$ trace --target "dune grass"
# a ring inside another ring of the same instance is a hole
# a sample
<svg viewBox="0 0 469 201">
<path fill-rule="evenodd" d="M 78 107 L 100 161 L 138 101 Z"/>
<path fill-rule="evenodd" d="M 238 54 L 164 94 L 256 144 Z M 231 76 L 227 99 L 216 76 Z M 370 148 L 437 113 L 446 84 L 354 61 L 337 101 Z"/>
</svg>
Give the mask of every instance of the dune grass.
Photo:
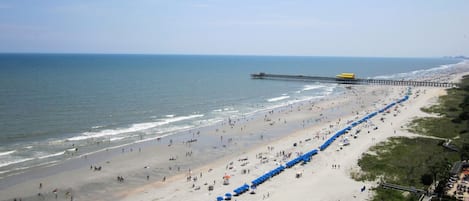
<svg viewBox="0 0 469 201">
<path fill-rule="evenodd" d="M 369 152 L 363 154 L 362 158 L 357 162 L 363 172 L 351 176 L 358 180 L 379 181 L 414 187 L 424 189 L 428 188 L 428 179 L 442 181 L 447 178 L 451 166 L 455 161 L 469 159 L 469 124 L 468 120 L 469 102 L 469 77 L 464 77 L 460 88 L 447 90 L 447 95 L 440 97 L 438 104 L 427 108 L 422 108 L 422 111 L 437 114 L 437 117 L 427 117 L 413 120 L 408 127 L 410 131 L 418 134 L 437 137 L 447 139 L 451 139 L 453 144 L 459 148 L 460 152 L 453 152 L 446 149 L 441 145 L 444 140 L 419 137 L 415 138 L 396 137 L 370 148 Z M 373 200 L 419 200 L 416 196 L 408 193 L 404 193 L 399 191 L 376 188 Z"/>
<path fill-rule="evenodd" d="M 453 161 L 458 160 L 459 156 L 456 152 L 449 152 L 439 145 L 443 142 L 441 140 L 425 138 L 414 138 L 396 137 L 390 139 L 371 148 L 369 153 L 364 153 L 358 164 L 361 168 L 363 172 L 360 176 L 355 179 L 360 180 L 366 180 L 373 181 L 379 179 L 388 182 L 408 186 L 413 186 L 417 188 L 423 188 L 428 187 L 421 182 L 422 176 L 426 174 L 434 175 L 437 170 L 450 168 Z M 443 175 L 435 175 L 439 177 Z"/>
</svg>

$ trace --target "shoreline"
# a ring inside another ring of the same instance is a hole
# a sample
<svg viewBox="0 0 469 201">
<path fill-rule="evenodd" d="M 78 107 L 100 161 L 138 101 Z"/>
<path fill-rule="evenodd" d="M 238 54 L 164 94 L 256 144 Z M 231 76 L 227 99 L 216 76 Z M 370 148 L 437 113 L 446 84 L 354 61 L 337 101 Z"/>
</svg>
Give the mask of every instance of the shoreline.
<svg viewBox="0 0 469 201">
<path fill-rule="evenodd" d="M 218 131 L 214 131 L 215 127 L 202 127 L 200 136 L 193 133 L 183 133 L 170 139 L 165 137 L 158 141 L 147 141 L 140 144 L 145 146 L 128 145 L 124 146 L 124 153 L 120 153 L 120 148 L 89 155 L 85 158 L 77 158 L 77 167 L 66 169 L 59 173 L 53 171 L 43 178 L 25 177 L 31 181 L 20 182 L 15 185 L 0 190 L 0 197 L 8 199 L 21 196 L 23 200 L 36 199 L 37 192 L 41 192 L 43 196 L 52 198 L 55 194 L 51 192 L 58 187 L 59 200 L 69 200 L 71 196 L 79 200 L 86 200 L 100 198 L 105 200 L 126 199 L 133 200 L 139 198 L 138 192 L 147 192 L 152 198 L 159 197 L 160 193 L 147 188 L 157 187 L 156 191 L 164 189 L 174 194 L 171 190 L 186 188 L 191 189 L 189 185 L 193 182 L 181 182 L 186 174 L 192 171 L 196 173 L 203 172 L 207 178 L 216 178 L 218 186 L 221 182 L 219 176 L 224 174 L 223 163 L 245 155 L 250 155 L 249 159 L 257 158 L 252 153 L 265 153 L 265 146 L 283 150 L 292 150 L 292 143 L 299 143 L 298 147 L 317 146 L 324 141 L 320 138 L 307 141 L 304 139 L 313 138 L 319 133 L 326 137 L 355 117 L 361 117 L 369 111 L 385 104 L 385 99 L 394 98 L 390 94 L 399 94 L 398 87 L 391 89 L 381 86 L 357 86 L 351 91 L 347 91 L 333 98 L 348 97 L 347 104 L 342 109 L 338 109 L 339 101 L 332 98 L 320 101 L 313 106 L 308 102 L 297 103 L 293 106 L 287 106 L 277 109 L 272 113 L 270 122 L 261 117 L 252 117 L 239 121 L 233 129 L 225 123 Z M 191 193 L 179 191 L 182 195 L 178 199 L 193 200 L 214 199 L 215 195 L 202 195 L 198 192 L 206 191 L 206 186 L 201 183 L 193 183 L 204 188 L 199 191 L 194 189 Z M 325 156 L 330 157 L 331 148 L 313 159 L 312 166 L 317 167 L 316 160 L 323 161 Z M 232 177 L 232 185 L 228 185 L 227 192 L 242 184 L 244 180 Z M 260 165 L 252 167 L 253 175 L 258 171 L 272 169 Z M 102 171 L 89 170 L 90 163 L 103 167 Z M 125 183 L 117 183 L 114 178 L 119 175 L 124 175 Z M 178 153 L 177 160 L 168 162 L 168 158 L 172 157 L 170 153 Z M 196 135 L 198 140 L 194 143 L 182 144 L 183 141 L 191 140 Z M 167 170 L 168 165 L 173 168 L 181 167 L 182 171 Z M 194 153 L 194 157 L 182 156 L 184 152 Z M 320 167 L 327 167 L 332 164 L 322 161 Z M 171 200 L 176 199 L 171 197 L 164 197 L 160 200 Z M 277 176 L 282 180 L 290 180 L 284 176 Z M 44 186 L 38 190 L 38 184 L 44 182 Z M 167 177 L 166 182 L 162 182 L 161 177 Z M 167 146 L 170 140 L 174 140 L 171 146 Z M 266 153 L 275 157 L 271 150 Z M 149 182 L 144 178 L 150 174 Z M 319 112 L 324 115 L 315 113 L 316 117 L 311 115 L 315 112 Z M 286 123 L 282 123 L 282 118 L 287 119 Z M 239 172 L 230 172 L 237 176 Z M 217 186 L 215 190 L 224 189 Z M 367 103 L 371 106 L 363 108 Z M 223 133 L 223 128 L 229 131 Z M 272 198 L 279 196 L 271 194 Z M 274 119 L 276 123 L 270 125 Z M 39 171 L 34 174 L 41 175 Z M 113 168 L 121 168 L 119 171 Z M 274 185 L 273 189 L 279 187 Z M 54 168 L 44 168 L 50 170 Z M 69 195 L 64 194 L 68 191 Z M 208 172 L 210 168 L 214 169 Z"/>
<path fill-rule="evenodd" d="M 363 184 L 369 187 L 374 186 L 373 182 L 357 182 L 352 179 L 350 174 L 358 168 L 356 163 L 360 157 L 362 153 L 366 152 L 368 148 L 375 144 L 383 141 L 392 136 L 406 135 L 411 136 L 417 136 L 401 129 L 400 126 L 405 126 L 409 119 L 413 117 L 413 113 L 419 115 L 420 107 L 414 107 L 425 105 L 435 97 L 441 95 L 441 91 L 445 91 L 442 89 L 436 89 L 434 88 L 427 91 L 428 88 L 420 87 L 422 88 L 416 88 L 422 96 L 415 100 L 410 100 L 408 104 L 403 104 L 402 110 L 407 110 L 408 114 L 404 115 L 396 112 L 397 118 L 393 119 L 394 126 L 388 126 L 380 124 L 380 128 L 377 132 L 382 132 L 388 130 L 388 134 L 372 138 L 371 142 L 367 142 L 365 146 L 359 146 L 361 148 L 352 160 L 346 160 L 346 163 L 341 165 L 347 171 L 340 171 L 341 177 L 340 182 L 331 184 L 335 185 L 345 182 L 347 184 L 343 187 L 348 189 L 348 192 L 339 194 L 342 194 L 337 198 L 347 200 L 351 198 L 359 200 L 363 200 L 372 196 L 371 192 L 366 193 L 362 193 L 358 190 Z M 158 191 L 162 191 L 162 189 L 147 189 L 148 191 L 142 189 L 138 192 L 142 192 L 145 194 L 153 194 L 148 196 L 141 195 L 140 196 L 130 196 L 127 200 L 176 200 L 180 199 L 189 200 L 213 199 L 217 196 L 224 196 L 223 190 L 217 194 L 213 193 L 208 196 L 202 196 L 195 191 L 191 191 L 185 196 L 167 198 L 161 195 L 165 194 L 169 195 L 176 192 L 180 193 L 180 187 L 190 189 L 190 185 L 178 183 L 179 184 L 171 184 L 174 186 L 179 186 L 175 192 L 171 191 L 170 187 L 164 188 L 163 192 L 155 192 Z M 264 187 L 271 192 L 264 193 L 262 199 L 279 200 L 291 199 L 296 194 L 304 196 L 312 194 L 311 188 L 306 188 L 302 185 L 311 185 L 311 181 L 301 181 L 301 185 L 294 185 L 299 188 L 289 186 L 289 193 L 284 193 L 280 195 L 274 195 L 272 191 L 284 191 L 282 187 L 274 185 L 270 183 L 287 183 L 290 185 L 292 184 L 284 180 L 292 180 L 294 172 L 290 172 L 290 178 L 280 178 L 281 176 L 275 177 L 272 182 L 266 182 L 270 186 Z M 325 194 L 323 192 L 323 197 L 315 200 L 331 200 L 336 192 L 336 190 L 331 190 L 320 186 L 328 186 L 320 182 L 330 180 L 326 173 L 327 178 L 318 179 L 313 186 L 318 187 L 323 191 L 329 192 Z M 318 156 L 313 157 L 313 163 L 317 160 L 327 160 L 335 154 L 335 150 L 329 149 L 325 153 Z M 243 195 L 238 199 L 247 200 L 260 200 L 262 197 L 250 195 Z M 235 187 L 242 185 L 244 182 L 239 182 L 226 189 L 226 192 L 230 192 Z M 319 164 L 321 169 L 328 169 L 330 164 L 329 162 Z M 295 137 L 299 137 L 294 134 L 290 134 L 283 138 Z M 295 193 L 291 191 L 302 189 L 303 193 Z M 348 185 L 356 185 L 355 189 L 349 190 L 351 189 Z M 392 130 L 399 130 L 398 134 L 393 134 Z M 342 160 L 334 159 L 334 161 L 344 161 L 342 155 Z M 199 197 L 193 199 L 193 196 L 199 196 Z M 314 166 L 318 166 L 318 164 L 312 164 Z M 262 168 L 268 170 L 272 168 Z M 382 130 L 381 126 L 386 127 Z M 251 180 L 245 180 L 246 183 Z M 298 200 L 302 198 L 297 196 Z M 226 160 L 227 161 L 233 161 L 234 157 L 232 160 Z M 276 144 L 273 142 L 269 144 Z M 343 151 L 338 153 L 344 153 Z"/>
<path fill-rule="evenodd" d="M 296 122 L 295 126 L 293 122 L 296 120 L 288 120 L 287 126 L 279 124 L 271 126 L 262 121 L 263 120 L 258 120 L 261 125 L 254 126 L 260 133 L 248 133 L 248 135 L 244 135 L 238 136 L 239 139 L 234 140 L 243 143 L 240 147 L 252 147 L 256 146 L 260 144 L 269 143 L 273 139 L 278 139 L 278 138 L 286 135 L 284 130 L 293 130 L 301 128 L 300 122 Z M 79 160 L 83 160 L 83 158 L 67 161 L 64 163 L 69 163 L 78 162 L 74 165 L 72 164 L 65 168 L 66 170 L 59 171 L 62 175 L 65 171 L 65 174 L 73 172 L 81 172 L 78 174 L 87 174 L 83 173 L 83 169 L 88 168 L 90 162 L 93 162 L 93 156 L 102 157 L 98 155 L 103 155 L 101 162 L 106 162 L 102 160 L 121 160 L 118 157 L 120 153 L 115 152 L 119 152 L 117 147 L 115 150 L 104 151 L 97 153 L 92 156 L 88 156 L 84 162 Z M 39 191 L 33 187 L 39 184 L 33 185 L 24 185 L 25 182 L 28 183 L 27 180 L 36 181 L 35 183 L 41 183 L 38 181 L 44 180 L 48 180 L 47 178 L 53 177 L 57 174 L 56 171 L 52 171 L 44 176 L 44 172 L 40 170 L 43 168 L 38 168 L 37 172 L 34 172 L 29 175 L 26 173 L 23 181 L 12 185 L 21 186 L 28 186 L 30 192 Z M 200 142 L 210 141 L 214 141 L 218 139 L 219 134 L 212 131 L 212 134 L 207 134 L 208 140 L 201 140 L 193 145 L 201 144 Z M 0 190 L 0 194 L 7 194 L 8 197 L 21 197 L 18 192 L 14 193 L 7 193 L 9 188 L 5 188 Z M 179 142 L 184 141 L 190 139 L 186 134 L 181 134 L 174 138 Z M 257 142 L 250 143 L 245 141 L 248 141 L 259 137 L 254 136 L 259 134 L 263 135 L 264 139 Z M 294 111 L 289 111 L 288 107 L 292 110 L 293 105 L 281 108 L 275 109 L 275 110 L 287 113 Z M 146 149 L 145 147 L 152 146 L 156 143 L 150 140 L 149 142 L 144 142 L 145 146 L 140 147 Z M 138 151 L 134 143 L 130 145 L 126 145 L 124 149 L 129 150 L 132 146 L 135 151 L 134 153 Z M 265 128 L 269 128 L 270 127 L 278 127 L 276 132 L 266 132 Z M 162 144 L 168 143 L 169 139 L 163 138 L 157 143 Z M 295 107 L 300 107 L 304 104 L 310 103 L 309 102 L 295 103 Z M 333 109 L 327 109 L 330 111 L 324 111 L 332 114 L 338 112 Z M 329 102 L 328 99 L 324 99 L 319 103 L 326 104 Z M 223 157 L 223 155 L 214 158 L 210 160 L 206 160 L 205 162 L 212 161 L 218 159 L 219 157 Z M 309 119 L 310 118 L 309 114 L 302 114 L 304 119 L 307 115 Z M 203 152 L 208 153 L 212 150 L 207 150 L 207 148 Z M 184 150 L 184 147 L 179 147 L 180 151 Z M 47 169 L 54 169 L 54 167 L 48 167 Z M 75 186 L 72 181 L 70 186 Z M 60 164 L 59 167 L 55 166 L 56 168 L 61 169 Z M 158 175 L 152 175 L 152 179 L 153 178 Z M 225 129 L 230 128 L 225 125 Z M 230 151 L 232 150 L 226 150 L 225 153 Z M 5 179 L 2 179 L 2 182 L 5 182 Z M 247 123 L 250 123 L 248 118 Z M 235 133 L 233 136 L 237 136 Z M 29 193 L 34 195 L 35 193 Z M 12 194 L 18 194 L 16 195 L 10 195 Z M 110 176 L 108 176 L 108 181 Z M 109 156 L 112 155 L 112 157 Z"/>
<path fill-rule="evenodd" d="M 300 100 L 299 99 L 291 100 L 286 103 L 282 103 L 281 105 L 267 106 L 263 105 L 259 106 L 255 111 L 244 114 L 239 114 L 211 123 L 205 125 L 186 128 L 176 132 L 170 133 L 172 132 L 159 136 L 154 136 L 147 138 L 141 138 L 131 142 L 120 144 L 111 145 L 112 140 L 108 139 L 90 138 L 87 146 L 94 146 L 99 148 L 92 150 L 89 152 L 82 153 L 82 148 L 79 152 L 75 151 L 75 146 L 69 147 L 63 151 L 43 157 L 29 158 L 25 161 L 27 162 L 31 160 L 48 158 L 56 155 L 65 156 L 62 158 L 55 158 L 54 160 L 42 162 L 25 167 L 17 167 L 16 163 L 11 166 L 19 172 L 12 172 L 6 171 L 0 172 L 0 175 L 8 172 L 8 175 L 1 175 L 0 180 L 9 177 L 24 173 L 32 169 L 46 167 L 53 163 L 52 165 L 62 165 L 54 163 L 60 160 L 66 160 L 64 161 L 75 160 L 92 155 L 99 155 L 110 150 L 131 147 L 135 145 L 143 145 L 148 144 L 149 141 L 153 141 L 161 139 L 173 138 L 181 138 L 181 135 L 191 134 L 196 131 L 206 131 L 221 127 L 227 123 L 227 119 L 231 118 L 244 119 L 254 119 L 264 115 L 269 111 L 280 110 L 288 107 L 302 105 L 306 103 L 328 101 L 340 95 L 338 94 L 334 94 L 323 97 L 312 97 Z M 65 140 L 63 143 L 74 142 Z M 0 182 L 0 190 L 3 188 Z M 10 151 L 4 153 L 14 152 L 16 151 Z M 329 85 L 335 85 L 334 83 Z M 7 168 L 9 165 L 5 165 Z M 27 171 L 22 171 L 26 169 Z"/>
<path fill-rule="evenodd" d="M 305 131 L 307 131 L 309 129 L 317 129 L 323 126 L 324 125 L 316 125 L 311 127 L 300 130 L 296 132 L 290 134 L 274 142 L 268 143 L 271 144 L 276 144 L 281 143 L 285 140 L 289 141 L 291 142 L 286 144 L 292 144 L 296 142 L 298 142 L 298 138 L 301 136 L 305 137 Z M 253 150 L 256 150 L 257 153 L 263 153 L 263 152 L 259 150 L 266 149 L 261 147 L 257 147 L 249 151 L 252 155 Z M 301 144 L 301 139 L 300 141 L 300 145 L 297 145 L 302 148 L 303 148 L 303 151 L 306 147 L 311 147 L 306 145 L 310 145 L 311 144 L 304 142 L 304 144 Z M 175 199 L 177 198 L 170 198 L 158 197 L 157 201 L 158 200 L 177 200 L 182 198 Z M 182 199 L 194 200 L 207 199 L 206 197 L 200 198 L 202 197 L 196 198 L 192 198 L 186 197 Z M 313 143 L 317 146 L 312 145 L 314 146 L 312 147 L 318 147 L 321 142 L 322 144 L 322 140 L 318 141 L 319 142 Z M 348 125 L 348 123 L 342 123 L 337 126 L 338 127 L 342 127 L 346 125 Z M 270 168 L 261 168 L 264 170 L 269 170 L 273 168 L 272 164 L 270 164 Z M 285 145 L 279 145 L 288 150 L 292 150 L 287 148 L 285 146 Z M 133 196 L 126 200 L 133 200 L 135 199 Z M 325 152 L 330 152 L 331 149 L 334 149 L 332 148 L 327 149 L 329 150 L 325 150 Z M 261 199 L 258 197 L 256 198 L 250 200 L 259 200 Z M 296 167 L 296 166 L 292 168 L 296 170 L 297 169 L 302 167 Z M 150 198 L 148 197 L 144 198 L 146 199 L 138 199 L 141 200 L 146 200 Z M 351 114 L 350 118 L 356 120 L 357 118 L 358 116 L 356 116 L 356 118 L 351 118 L 352 116 Z M 261 175 L 263 173 L 261 172 L 256 174 L 258 175 L 257 176 Z M 234 161 L 233 158 L 232 160 L 227 160 L 229 161 L 233 161 L 229 163 L 231 164 Z M 245 154 L 241 154 L 237 156 L 240 157 L 241 157 Z M 313 162 L 311 163 L 314 163 L 315 157 L 318 157 L 316 156 L 313 157 Z M 275 180 L 279 177 L 281 177 L 282 176 L 278 176 L 273 179 L 274 180 Z M 243 197 L 243 200 L 249 200 L 251 199 L 247 199 Z M 323 156 L 325 154 L 319 154 L 319 156 Z M 334 128 L 330 130 L 335 130 L 336 128 L 335 126 Z M 269 147 L 278 147 L 274 145 Z M 248 156 L 250 157 L 246 157 L 246 158 L 250 158 L 253 156 Z M 223 193 L 219 193 L 219 195 L 223 195 Z M 246 195 L 246 197 L 250 197 L 250 195 Z M 239 183 L 238 186 L 242 184 L 243 183 Z M 270 153 L 273 150 L 269 150 Z M 263 197 L 263 199 L 266 199 L 266 197 Z M 361 117 L 362 116 L 361 114 L 359 115 Z M 289 138 L 290 139 L 285 139 L 285 138 Z M 237 174 L 235 173 L 233 172 L 233 174 Z M 222 174 L 218 173 L 221 175 L 224 175 Z M 258 187 L 258 189 L 260 188 L 262 187 Z M 267 196 L 271 196 L 269 195 L 267 194 Z M 230 190 L 226 191 L 229 192 Z M 211 196 L 214 197 L 215 195 Z M 259 166 L 261 164 L 260 162 Z M 275 164 L 278 165 L 278 163 Z M 235 186 L 237 185 L 235 184 L 234 184 Z M 233 188 L 233 187 L 234 186 L 230 187 Z M 160 193 L 159 193 L 160 195 L 162 194 Z M 181 185 L 183 184 L 178 184 Z"/>
</svg>

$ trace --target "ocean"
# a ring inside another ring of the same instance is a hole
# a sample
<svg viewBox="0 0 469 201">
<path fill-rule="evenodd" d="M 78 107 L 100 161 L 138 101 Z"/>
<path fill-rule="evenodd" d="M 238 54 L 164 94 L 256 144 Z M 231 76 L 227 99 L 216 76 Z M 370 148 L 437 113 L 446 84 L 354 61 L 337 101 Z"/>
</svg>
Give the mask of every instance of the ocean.
<svg viewBox="0 0 469 201">
<path fill-rule="evenodd" d="M 360 78 L 374 77 L 388 79 L 412 79 L 449 70 L 461 60 L 446 58 L 379 58 L 244 56 L 161 55 L 104 55 L 70 54 L 0 54 L 0 178 L 7 176 L 12 172 L 40 165 L 49 164 L 79 156 L 73 154 L 77 148 L 81 155 L 97 151 L 103 147 L 94 145 L 101 142 L 108 147 L 148 140 L 171 135 L 215 124 L 225 119 L 248 115 L 300 101 L 313 100 L 333 95 L 345 90 L 341 85 L 309 82 L 294 82 L 267 80 L 254 80 L 249 77 L 251 73 L 265 72 L 269 73 L 332 76 L 344 72 L 354 72 Z"/>
</svg>

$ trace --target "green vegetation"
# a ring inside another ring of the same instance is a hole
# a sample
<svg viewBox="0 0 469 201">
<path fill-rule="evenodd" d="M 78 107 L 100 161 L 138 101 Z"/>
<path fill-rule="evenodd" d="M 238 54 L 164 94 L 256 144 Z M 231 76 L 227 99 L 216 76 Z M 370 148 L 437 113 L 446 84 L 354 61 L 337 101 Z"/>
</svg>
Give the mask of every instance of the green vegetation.
<svg viewBox="0 0 469 201">
<path fill-rule="evenodd" d="M 365 180 L 374 181 L 379 180 L 385 182 L 425 189 L 434 181 L 443 181 L 447 179 L 450 168 L 455 161 L 469 159 L 469 89 L 469 77 L 465 77 L 462 82 L 461 87 L 447 90 L 447 95 L 440 97 L 438 104 L 427 108 L 422 108 L 422 111 L 437 114 L 437 117 L 428 117 L 413 120 L 409 127 L 411 131 L 419 134 L 441 138 L 451 139 L 452 143 L 459 149 L 459 152 L 454 152 L 443 147 L 444 140 L 421 137 L 415 138 L 396 137 L 370 148 L 369 152 L 364 154 L 358 163 L 363 172 L 352 176 L 357 180 Z M 399 191 L 376 188 L 374 200 L 419 200 L 416 196 L 408 193 L 404 193 Z M 444 185 L 445 182 L 439 182 Z"/>
<path fill-rule="evenodd" d="M 447 169 L 451 167 L 451 162 L 459 159 L 458 153 L 445 151 L 441 145 L 441 140 L 425 138 L 414 138 L 396 137 L 371 148 L 371 153 L 365 153 L 357 164 L 363 169 L 364 173 L 355 179 L 362 180 L 372 180 L 381 179 L 387 182 L 408 186 L 413 186 L 417 188 L 424 188 L 421 179 L 423 175 L 428 174 L 438 178 L 442 176 L 438 170 L 443 169 Z"/>
<path fill-rule="evenodd" d="M 417 201 L 420 199 L 416 196 L 411 194 L 399 192 L 399 191 L 388 189 L 379 188 L 375 189 L 376 196 L 372 199 L 374 200 L 379 201 L 401 201 L 405 200 L 410 201 Z"/>
<path fill-rule="evenodd" d="M 426 117 L 413 120 L 410 125 L 410 131 L 414 133 L 431 136 L 449 139 L 453 139 L 458 136 L 462 132 L 466 129 L 466 125 L 460 123 L 456 123 L 452 122 L 452 119 L 445 116 L 440 117 Z"/>
</svg>

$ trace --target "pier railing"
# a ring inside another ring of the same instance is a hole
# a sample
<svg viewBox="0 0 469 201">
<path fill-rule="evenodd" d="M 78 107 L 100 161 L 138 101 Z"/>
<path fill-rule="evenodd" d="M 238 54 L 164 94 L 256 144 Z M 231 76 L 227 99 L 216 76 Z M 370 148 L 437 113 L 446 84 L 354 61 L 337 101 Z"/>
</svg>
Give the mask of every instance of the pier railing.
<svg viewBox="0 0 469 201">
<path fill-rule="evenodd" d="M 446 87 L 444 88 L 458 87 L 458 83 L 445 82 L 425 81 L 403 80 L 374 79 L 344 79 L 332 77 L 311 76 L 299 75 L 291 75 L 273 74 L 259 73 L 257 74 L 251 74 L 251 78 L 256 79 L 286 80 L 296 81 L 319 82 L 328 83 L 349 84 L 372 85 L 384 85 L 407 86 L 435 87 Z"/>
</svg>

